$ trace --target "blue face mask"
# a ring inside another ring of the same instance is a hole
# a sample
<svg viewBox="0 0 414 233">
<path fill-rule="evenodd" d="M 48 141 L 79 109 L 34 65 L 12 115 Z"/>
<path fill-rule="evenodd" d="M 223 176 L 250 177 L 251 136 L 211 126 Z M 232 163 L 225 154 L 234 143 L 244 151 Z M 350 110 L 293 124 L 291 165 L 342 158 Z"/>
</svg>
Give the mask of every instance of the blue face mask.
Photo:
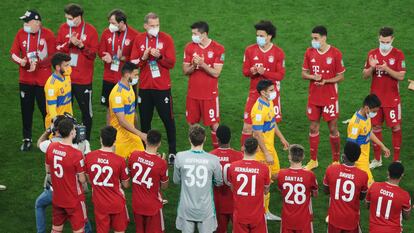
<svg viewBox="0 0 414 233">
<path fill-rule="evenodd" d="M 259 35 L 256 39 L 257 43 L 260 47 L 263 47 L 266 43 L 266 41 L 264 37 L 259 37 Z"/>
<path fill-rule="evenodd" d="M 75 25 L 74 20 L 67 19 L 67 25 L 70 27 L 74 27 Z"/>
<path fill-rule="evenodd" d="M 23 25 L 25 26 L 23 28 L 26 33 L 31 33 L 32 30 L 30 26 Z"/>
<path fill-rule="evenodd" d="M 137 84 L 139 79 L 140 78 L 134 78 L 130 81 L 130 85 L 133 86 Z"/>
<path fill-rule="evenodd" d="M 201 41 L 201 37 L 198 35 L 192 35 L 192 41 L 197 44 L 199 44 Z"/>
<path fill-rule="evenodd" d="M 311 45 L 312 43 L 312 47 L 316 49 L 320 49 L 321 46 L 320 42 L 312 40 Z"/>
<path fill-rule="evenodd" d="M 380 41 L 380 50 L 384 51 L 385 52 L 389 51 L 392 47 L 392 43 L 381 43 Z"/>
</svg>

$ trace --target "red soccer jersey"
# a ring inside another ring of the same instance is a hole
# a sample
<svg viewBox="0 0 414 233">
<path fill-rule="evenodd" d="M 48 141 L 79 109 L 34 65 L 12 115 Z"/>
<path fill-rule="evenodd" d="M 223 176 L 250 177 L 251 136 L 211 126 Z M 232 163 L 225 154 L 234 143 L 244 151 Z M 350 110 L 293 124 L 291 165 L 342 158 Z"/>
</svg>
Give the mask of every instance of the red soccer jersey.
<svg viewBox="0 0 414 233">
<path fill-rule="evenodd" d="M 229 214 L 233 213 L 233 195 L 231 189 L 228 185 L 227 176 L 227 171 L 230 166 L 232 162 L 238 161 L 243 159 L 243 154 L 239 151 L 234 150 L 230 148 L 217 148 L 209 153 L 215 155 L 219 158 L 223 173 L 223 179 L 225 183 L 224 185 L 218 187 L 214 187 L 214 195 L 215 207 L 218 213 L 223 214 Z"/>
<path fill-rule="evenodd" d="M 338 49 L 331 45 L 330 45 L 329 49 L 323 53 L 316 49 L 312 48 L 308 48 L 304 56 L 304 60 L 302 69 L 309 71 L 311 75 L 316 74 L 321 75 L 322 79 L 328 80 L 333 78 L 339 74 L 344 73 L 345 69 L 342 58 L 342 53 Z M 309 103 L 318 106 L 326 106 L 335 103 L 338 99 L 338 88 L 337 83 L 334 84 L 328 83 L 321 86 L 316 85 L 314 80 L 311 80 L 309 84 L 309 95 L 308 99 Z"/>
<path fill-rule="evenodd" d="M 133 28 L 127 25 L 127 31 L 117 32 L 111 33 L 108 28 L 103 31 L 100 42 L 99 49 L 99 58 L 105 56 L 104 52 L 110 53 L 112 57 L 117 54 L 118 48 L 122 49 L 122 56 L 125 56 L 125 61 L 130 61 L 130 57 L 134 40 L 139 33 Z M 104 67 L 103 80 L 116 84 L 121 78 L 121 69 L 124 63 L 122 60 L 119 65 L 119 71 L 111 70 L 111 63 L 104 62 Z"/>
<path fill-rule="evenodd" d="M 44 86 L 51 73 L 51 65 L 50 61 L 54 54 L 56 49 L 56 40 L 52 30 L 43 27 L 36 33 L 27 33 L 22 29 L 19 30 L 16 35 L 10 50 L 12 61 L 19 65 L 19 83 L 33 85 Z M 30 65 L 28 54 L 29 55 L 37 60 L 37 68 L 32 72 L 28 72 Z M 25 68 L 20 65 L 21 59 L 27 58 L 27 62 Z"/>
<path fill-rule="evenodd" d="M 53 205 L 63 208 L 75 208 L 83 198 L 83 189 L 80 183 L 79 183 L 77 174 L 85 172 L 83 156 L 81 152 L 70 145 L 66 145 L 59 142 L 52 142 L 49 146 L 46 152 L 46 163 L 50 169 L 51 179 L 53 186 L 53 194 L 52 201 Z"/>
<path fill-rule="evenodd" d="M 265 186 L 270 185 L 270 175 L 268 166 L 257 161 L 251 160 L 242 160 L 231 163 L 231 164 L 228 170 L 228 181 L 231 183 L 233 190 L 234 210 L 233 215 L 235 219 L 236 217 L 241 224 L 253 224 L 259 222 L 262 218 L 259 216 L 264 216 L 265 212 L 264 205 L 264 194 Z"/>
<path fill-rule="evenodd" d="M 391 184 L 387 182 L 376 182 L 371 185 L 368 192 L 366 199 L 367 202 L 370 203 L 370 232 L 381 233 L 398 232 L 402 232 L 402 211 L 409 211 L 411 208 L 411 201 L 409 193 L 398 186 Z"/>
<path fill-rule="evenodd" d="M 195 99 L 203 100 L 214 99 L 218 96 L 218 78 L 214 77 L 210 75 L 205 71 L 201 68 L 196 68 L 192 74 L 190 74 L 188 84 L 188 97 Z M 204 49 L 201 45 L 192 42 L 187 44 L 184 51 L 184 58 L 183 60 L 185 64 L 191 64 L 195 55 L 197 55 L 204 58 L 204 62 L 210 67 L 214 67 L 214 65 L 224 65 L 224 54 L 225 50 L 222 45 L 215 41 L 211 40 L 211 41 Z"/>
<path fill-rule="evenodd" d="M 328 167 L 323 181 L 324 185 L 329 187 L 330 195 L 330 201 L 328 213 L 329 217 L 329 224 L 344 230 L 352 230 L 357 228 L 359 222 L 360 200 L 360 196 L 361 192 L 367 192 L 368 177 L 366 172 L 355 167 L 342 164 L 338 165 L 332 165 Z"/>
<path fill-rule="evenodd" d="M 172 37 L 168 34 L 160 31 L 157 37 L 148 36 L 147 32 L 139 34 L 135 39 L 132 47 L 131 58 L 131 62 L 139 65 L 140 69 L 140 77 L 139 88 L 142 89 L 167 90 L 171 88 L 170 71 L 174 66 L 176 61 L 174 43 Z M 153 48 L 158 48 L 161 54 L 161 58 L 157 59 L 150 55 L 148 59 L 144 61 L 141 60 L 145 50 L 150 47 Z M 156 61 L 160 73 L 160 77 L 153 77 L 152 73 L 150 69 L 150 61 Z"/>
<path fill-rule="evenodd" d="M 129 179 L 128 173 L 125 160 L 114 153 L 100 150 L 96 150 L 91 152 L 87 155 L 85 160 L 87 173 L 91 182 L 93 192 L 92 193 L 92 200 L 94 204 L 94 208 L 99 210 L 101 212 L 111 214 L 115 214 L 124 211 L 126 202 L 124 193 L 119 182 L 124 181 Z"/>
<path fill-rule="evenodd" d="M 308 228 L 313 218 L 312 205 L 311 197 L 313 192 L 317 192 L 318 188 L 316 177 L 313 172 L 302 169 L 297 169 L 290 168 L 286 169 L 282 169 L 278 174 L 278 187 L 281 191 L 283 199 L 282 216 L 282 223 L 285 228 L 291 230 L 303 230 Z M 298 221 L 299 218 L 302 221 Z"/>
<path fill-rule="evenodd" d="M 381 102 L 381 107 L 394 107 L 400 104 L 399 81 L 391 77 L 387 72 L 376 69 L 372 76 L 371 89 L 371 93 L 377 95 Z M 405 59 L 403 52 L 399 49 L 393 48 L 385 56 L 381 53 L 379 47 L 370 51 L 367 58 L 365 65 L 366 69 L 370 67 L 369 62 L 369 56 L 376 57 L 380 65 L 386 63 L 388 67 L 395 71 L 400 72 L 406 72 Z"/>
<path fill-rule="evenodd" d="M 284 79 L 285 73 L 285 56 L 284 51 L 280 48 L 278 46 L 274 45 L 266 51 L 263 51 L 256 43 L 247 47 L 244 54 L 243 65 L 243 72 L 244 76 L 250 78 L 250 82 L 249 95 L 256 94 L 257 92 L 256 87 L 259 81 L 263 79 L 273 80 L 278 96 L 280 92 L 280 81 Z M 250 68 L 254 66 L 258 67 L 263 65 L 265 71 L 263 75 L 258 74 L 254 75 L 250 73 Z"/>
<path fill-rule="evenodd" d="M 70 28 L 67 23 L 63 23 L 60 27 L 58 32 L 57 41 L 57 46 L 56 48 L 58 52 L 63 52 L 71 55 L 72 58 L 71 63 L 75 62 L 75 57 L 77 57 L 77 61 L 75 66 L 72 66 L 71 80 L 73 84 L 87 85 L 92 83 L 94 70 L 94 62 L 99 45 L 99 37 L 97 32 L 95 28 L 90 24 L 83 21 L 77 26 Z M 77 33 L 77 39 L 81 40 L 84 45 L 85 46 L 81 49 L 69 42 L 71 33 L 73 34 Z"/>
<path fill-rule="evenodd" d="M 129 168 L 132 178 L 133 176 L 132 185 L 132 204 L 134 213 L 147 216 L 154 216 L 162 207 L 162 200 L 160 192 L 160 182 L 168 182 L 168 163 L 157 155 L 148 153 L 144 151 L 134 151 L 129 159 Z"/>
</svg>

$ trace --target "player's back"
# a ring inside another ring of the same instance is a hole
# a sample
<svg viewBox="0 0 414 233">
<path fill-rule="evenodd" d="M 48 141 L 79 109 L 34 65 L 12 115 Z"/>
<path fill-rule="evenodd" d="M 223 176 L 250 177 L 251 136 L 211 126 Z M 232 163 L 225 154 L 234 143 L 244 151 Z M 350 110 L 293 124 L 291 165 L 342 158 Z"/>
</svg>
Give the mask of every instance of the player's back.
<svg viewBox="0 0 414 233">
<path fill-rule="evenodd" d="M 316 177 L 313 172 L 301 168 L 297 169 L 290 168 L 286 169 L 282 169 L 278 175 L 278 187 L 281 191 L 283 200 L 282 213 L 282 225 L 288 229 L 301 230 L 308 226 L 304 226 L 311 222 L 313 217 L 312 202 L 311 200 L 313 192 L 317 192 L 318 188 Z M 299 218 L 301 221 L 297 222 Z"/>
<path fill-rule="evenodd" d="M 231 148 L 217 148 L 210 152 L 212 154 L 219 158 L 221 167 L 223 172 L 223 180 L 226 185 L 223 185 L 218 187 L 214 187 L 214 197 L 216 208 L 219 212 L 226 212 L 233 213 L 233 198 L 231 189 L 228 185 L 227 176 L 227 171 L 231 163 L 243 159 L 243 153 L 235 150 Z"/>
<path fill-rule="evenodd" d="M 411 208 L 411 201 L 409 193 L 397 185 L 392 184 L 387 182 L 377 182 L 373 183 L 368 192 L 367 200 L 370 204 L 370 232 L 380 233 L 393 232 L 402 232 L 402 211 L 409 211 Z"/>
<path fill-rule="evenodd" d="M 354 166 L 350 166 L 343 164 L 338 165 L 332 165 L 328 167 L 324 179 L 324 185 L 329 187 L 330 195 L 330 201 L 328 213 L 329 215 L 329 223 L 336 227 L 347 230 L 352 230 L 356 228 L 359 222 L 360 200 L 360 194 L 367 191 L 368 176 L 365 172 Z"/>
<path fill-rule="evenodd" d="M 213 189 L 213 185 L 218 186 L 223 184 L 222 173 L 219 159 L 215 156 L 203 151 L 196 151 L 191 150 L 177 153 L 174 171 L 174 183 L 180 183 L 181 185 L 180 199 L 178 209 L 178 216 L 191 221 L 202 221 L 210 217 L 214 216 L 214 201 L 212 195 Z"/>
<path fill-rule="evenodd" d="M 265 186 L 270 185 L 270 175 L 268 167 L 264 164 L 253 160 L 240 160 L 232 163 L 228 171 L 228 179 L 233 188 L 234 210 L 234 218 L 236 218 L 238 222 L 245 224 L 257 223 L 265 213 L 264 204 L 264 196 Z"/>
<path fill-rule="evenodd" d="M 87 173 L 90 179 L 92 187 L 92 199 L 95 209 L 99 209 L 101 212 L 112 213 L 118 213 L 124 209 L 126 202 L 124 193 L 120 185 L 120 181 L 128 180 L 129 178 L 126 169 L 126 163 L 124 159 L 112 152 L 100 150 L 96 150 L 89 153 L 88 154 L 85 159 Z"/>
<path fill-rule="evenodd" d="M 78 180 L 77 173 L 84 173 L 84 163 L 82 153 L 71 145 L 66 145 L 59 142 L 54 142 L 49 145 L 46 154 L 46 162 L 49 166 L 54 192 L 52 200 L 53 204 L 62 208 L 74 208 L 78 203 L 83 194 L 83 189 Z"/>
<path fill-rule="evenodd" d="M 162 199 L 160 193 L 160 182 L 168 182 L 168 167 L 167 162 L 158 155 L 148 153 L 144 151 L 134 151 L 129 159 L 128 164 L 131 173 L 132 181 L 132 202 L 134 213 L 138 214 L 151 216 L 157 213 L 162 206 Z"/>
</svg>

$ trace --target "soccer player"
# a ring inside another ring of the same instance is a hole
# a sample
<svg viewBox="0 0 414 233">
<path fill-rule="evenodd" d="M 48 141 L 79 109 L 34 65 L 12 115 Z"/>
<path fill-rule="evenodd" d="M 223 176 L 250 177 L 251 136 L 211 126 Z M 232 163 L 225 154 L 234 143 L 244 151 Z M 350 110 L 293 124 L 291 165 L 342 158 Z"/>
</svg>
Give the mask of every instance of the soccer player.
<svg viewBox="0 0 414 233">
<path fill-rule="evenodd" d="M 218 224 L 216 233 L 226 233 L 228 225 L 232 220 L 233 212 L 233 195 L 226 178 L 227 176 L 227 170 L 232 162 L 234 162 L 243 159 L 243 153 L 242 153 L 231 148 L 230 145 L 231 133 L 230 128 L 225 125 L 220 125 L 217 129 L 216 133 L 219 147 L 210 152 L 211 154 L 215 155 L 219 158 L 221 166 L 223 173 L 223 178 L 225 185 L 218 187 L 214 187 L 214 198 Z"/>
<path fill-rule="evenodd" d="M 404 174 L 404 166 L 398 162 L 392 162 L 388 168 L 388 182 L 376 182 L 369 188 L 366 200 L 367 206 L 370 211 L 370 216 L 369 233 L 379 233 L 402 232 L 402 220 L 408 220 L 411 210 L 411 199 L 409 193 L 398 186 Z"/>
<path fill-rule="evenodd" d="M 211 233 L 215 231 L 217 227 L 217 220 L 215 214 L 215 210 L 213 196 L 213 186 L 221 186 L 223 183 L 221 167 L 219 158 L 204 151 L 203 147 L 206 137 L 204 128 L 197 124 L 189 128 L 189 139 L 191 146 L 190 150 L 177 153 L 174 166 L 174 173 L 173 180 L 175 184 L 180 184 L 181 189 L 180 194 L 180 198 L 177 211 L 176 228 L 185 233 L 190 233 L 195 232 L 196 227 L 200 233 Z"/>
<path fill-rule="evenodd" d="M 302 168 L 302 162 L 304 158 L 304 148 L 300 145 L 295 144 L 290 146 L 288 156 L 290 164 L 289 168 L 280 170 L 277 179 L 279 191 L 281 190 L 283 199 L 281 227 L 281 233 L 313 233 L 313 226 L 312 222 L 313 218 L 312 202 L 311 198 L 317 196 L 318 192 L 318 186 L 315 174 L 311 171 L 306 170 Z"/>
<path fill-rule="evenodd" d="M 84 232 L 84 227 L 87 220 L 83 189 L 81 185 L 86 182 L 84 162 L 82 152 L 74 148 L 72 142 L 76 135 L 75 129 L 72 120 L 68 119 L 63 119 L 58 126 L 59 132 L 62 138 L 62 142 L 54 142 L 50 144 L 47 150 L 45 160 L 47 173 L 50 173 L 53 187 L 52 203 L 53 209 L 52 228 L 52 232 L 55 233 L 63 232 L 63 225 L 68 220 L 71 222 L 73 233 L 80 233 Z"/>
<path fill-rule="evenodd" d="M 122 233 L 126 230 L 129 220 L 128 211 L 127 211 L 125 195 L 121 187 L 121 183 L 124 188 L 129 188 L 129 179 L 128 172 L 125 160 L 115 154 L 113 146 L 116 138 L 117 130 L 111 126 L 107 126 L 101 129 L 100 133 L 101 149 L 90 152 L 85 159 L 86 169 L 92 188 L 92 199 L 94 206 L 95 221 L 97 228 L 97 233 L 108 233 L 111 228 L 117 233 Z"/>
<path fill-rule="evenodd" d="M 67 113 L 73 114 L 72 107 L 71 80 L 70 74 L 72 70 L 70 64 L 71 59 L 69 55 L 62 53 L 58 52 L 53 56 L 51 61 L 54 72 L 48 79 L 45 85 L 44 89 L 46 104 L 46 110 L 47 114 L 45 120 L 45 128 L 48 129 L 57 115 L 62 115 L 66 112 Z"/>
<path fill-rule="evenodd" d="M 252 136 L 252 122 L 250 116 L 251 110 L 256 101 L 260 96 L 256 89 L 257 83 L 263 79 L 271 80 L 275 86 L 277 95 L 273 100 L 273 108 L 275 113 L 276 123 L 279 123 L 282 119 L 280 97 L 281 82 L 285 75 L 285 55 L 283 50 L 272 42 L 276 37 L 276 27 L 269 21 L 262 20 L 255 25 L 256 33 L 256 43 L 247 47 L 244 54 L 243 65 L 243 75 L 250 79 L 250 85 L 249 92 L 245 107 L 244 118 L 244 122 L 241 140 L 241 145 L 243 145 L 245 139 Z"/>
<path fill-rule="evenodd" d="M 99 44 L 99 37 L 95 28 L 90 24 L 85 22 L 83 16 L 84 11 L 80 5 L 71 3 L 65 6 L 64 10 L 66 22 L 61 25 L 58 31 L 56 46 L 57 51 L 70 54 L 71 60 L 70 64 L 73 70 L 71 77 L 72 83 L 72 89 L 73 95 L 76 99 L 82 114 L 82 123 L 87 127 L 86 136 L 87 140 L 90 141 L 90 137 L 92 126 L 92 118 L 93 114 L 92 109 L 92 84 L 94 68 L 94 62 Z"/>
<path fill-rule="evenodd" d="M 171 91 L 171 85 L 170 70 L 174 67 L 176 60 L 174 42 L 171 36 L 164 32 L 160 32 L 160 20 L 157 14 L 150 12 L 144 18 L 144 27 L 146 32 L 139 34 L 134 40 L 131 56 L 131 61 L 139 66 L 140 70 L 140 75 L 138 104 L 141 123 L 141 130 L 145 133 L 151 129 L 151 124 L 155 107 L 163 123 L 166 130 L 169 147 L 169 160 L 172 164 L 176 153 L 176 129 L 173 111 L 173 101 Z"/>
<path fill-rule="evenodd" d="M 143 141 L 146 141 L 146 134 L 135 128 L 136 122 L 137 121 L 135 113 L 135 95 L 131 83 L 137 82 L 138 78 L 138 69 L 135 64 L 126 61 L 121 70 L 122 75 L 121 79 L 112 90 L 109 97 L 110 125 L 117 129 L 117 135 L 115 143 L 115 153 L 127 159 L 134 150 L 144 151 Z"/>
<path fill-rule="evenodd" d="M 161 134 L 155 130 L 148 131 L 147 142 L 145 151 L 134 151 L 131 156 L 128 165 L 131 172 L 132 182 L 132 203 L 137 233 L 159 233 L 164 232 L 164 219 L 162 209 L 163 204 L 160 189 L 166 189 L 168 186 L 169 177 L 168 176 L 168 166 L 166 161 L 159 156 L 158 151 L 161 144 Z"/>
<path fill-rule="evenodd" d="M 233 233 L 267 233 L 267 225 L 264 204 L 264 196 L 269 192 L 270 186 L 269 168 L 266 165 L 255 160 L 255 155 L 258 151 L 258 141 L 252 137 L 245 140 L 244 149 L 244 156 L 243 160 L 232 162 L 228 170 L 228 180 L 231 185 L 233 192 L 234 205 L 233 222 Z"/>
<path fill-rule="evenodd" d="M 130 60 L 133 42 L 138 33 L 134 28 L 127 24 L 127 16 L 122 10 L 114 9 L 108 15 L 109 27 L 104 30 L 101 36 L 98 54 L 104 63 L 103 82 L 102 86 L 101 103 L 103 105 L 107 108 L 107 123 L 109 126 L 109 102 L 108 102 L 110 93 L 113 88 L 121 78 L 121 68 L 125 62 Z M 134 90 L 136 93 L 136 84 L 134 84 Z"/>
<path fill-rule="evenodd" d="M 366 195 L 367 189 L 368 177 L 366 173 L 355 166 L 355 161 L 357 161 L 361 153 L 361 149 L 359 145 L 353 142 L 346 142 L 344 150 L 344 155 L 342 155 L 343 164 L 335 164 L 331 165 L 327 168 L 323 182 L 324 186 L 324 192 L 330 195 L 328 214 L 328 233 L 357 233 L 361 232 L 359 224 L 360 218 L 360 200 L 364 200 Z"/>
<path fill-rule="evenodd" d="M 310 122 L 310 131 L 309 135 L 310 151 L 310 155 L 311 159 L 305 167 L 308 171 L 318 167 L 317 155 L 320 138 L 319 136 L 320 118 L 327 122 L 330 134 L 330 141 L 332 153 L 332 159 L 333 163 L 339 163 L 340 151 L 340 137 L 337 125 L 337 120 L 339 116 L 338 91 L 338 83 L 344 79 L 344 75 L 345 69 L 342 58 L 342 53 L 335 47 L 327 43 L 327 29 L 323 26 L 315 26 L 312 31 L 312 47 L 307 49 L 304 58 L 302 70 L 302 78 L 309 81 L 309 93 L 307 111 L 307 115 Z"/>
<path fill-rule="evenodd" d="M 366 79 L 371 78 L 371 93 L 377 95 L 381 102 L 381 106 L 377 114 L 372 120 L 373 128 L 373 132 L 380 141 L 383 141 L 382 130 L 382 125 L 385 120 L 387 126 L 391 128 L 392 132 L 393 156 L 394 161 L 400 161 L 400 148 L 402 143 L 401 122 L 401 103 L 399 89 L 399 82 L 404 80 L 404 78 L 406 71 L 405 58 L 402 51 L 392 46 L 392 43 L 394 39 L 394 32 L 392 28 L 388 27 L 382 27 L 379 32 L 379 48 L 373 49 L 368 53 L 368 55 L 363 72 L 363 77 Z M 371 169 L 382 166 L 381 153 L 381 146 L 375 142 L 373 144 L 375 158 L 370 165 Z"/>
<path fill-rule="evenodd" d="M 369 165 L 370 141 L 372 141 L 380 146 L 384 152 L 386 157 L 389 157 L 390 153 L 389 149 L 377 138 L 375 134 L 371 133 L 371 119 L 375 117 L 380 108 L 381 104 L 380 99 L 374 94 L 372 94 L 367 96 L 364 100 L 362 108 L 353 115 L 348 124 L 348 136 L 347 141 L 351 141 L 357 143 L 361 148 L 361 155 L 357 161 L 355 162 L 355 166 L 364 171 L 368 174 L 368 182 L 370 186 L 374 181 Z"/>
<path fill-rule="evenodd" d="M 28 10 L 20 19 L 24 22 L 23 27 L 17 32 L 10 50 L 10 54 L 12 61 L 18 65 L 19 69 L 19 84 L 20 98 L 23 132 L 23 143 L 20 148 L 21 152 L 30 150 L 32 143 L 32 130 L 33 116 L 35 99 L 44 121 L 46 113 L 44 86 L 51 72 L 51 65 L 50 60 L 55 51 L 55 38 L 54 34 L 50 29 L 43 27 L 40 14 L 34 10 Z M 5 34 L 9 34 L 10 32 L 5 31 Z"/>
<path fill-rule="evenodd" d="M 187 122 L 191 125 L 199 123 L 202 118 L 204 125 L 211 127 L 211 138 L 214 149 L 218 147 L 216 132 L 220 120 L 219 105 L 218 79 L 221 73 L 224 64 L 225 50 L 222 45 L 208 37 L 209 31 L 209 25 L 203 21 L 192 23 L 191 28 L 192 34 L 192 41 L 186 45 L 184 50 L 183 73 L 189 76 L 186 104 L 186 116 Z"/>
<path fill-rule="evenodd" d="M 276 95 L 275 87 L 272 81 L 265 79 L 258 81 L 256 89 L 260 96 L 252 108 L 251 112 L 251 116 L 253 135 L 258 141 L 260 150 L 258 152 L 255 157 L 257 161 L 267 164 L 269 167 L 271 179 L 276 179 L 277 174 L 280 170 L 280 166 L 278 156 L 274 146 L 274 135 L 278 136 L 285 149 L 289 148 L 289 144 L 279 129 L 277 125 L 273 108 L 273 101 L 277 94 Z M 265 207 L 267 220 L 280 220 L 280 218 L 269 211 L 270 193 L 268 193 L 265 198 Z"/>
</svg>

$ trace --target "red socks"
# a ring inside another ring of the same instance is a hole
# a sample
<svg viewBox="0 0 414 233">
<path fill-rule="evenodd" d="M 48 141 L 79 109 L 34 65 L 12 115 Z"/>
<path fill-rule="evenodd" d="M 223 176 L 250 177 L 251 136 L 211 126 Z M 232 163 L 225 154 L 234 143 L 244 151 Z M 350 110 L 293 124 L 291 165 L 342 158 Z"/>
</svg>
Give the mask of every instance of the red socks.
<svg viewBox="0 0 414 233">
<path fill-rule="evenodd" d="M 217 138 L 216 133 L 215 131 L 211 131 L 211 138 L 213 146 L 214 149 L 218 148 L 218 142 Z"/>
<path fill-rule="evenodd" d="M 402 136 L 401 129 L 392 132 L 392 145 L 393 143 L 394 154 L 393 161 L 396 161 L 400 159 L 400 148 L 402 141 Z"/>
<path fill-rule="evenodd" d="M 374 156 L 375 160 L 380 161 L 381 159 L 381 154 L 382 152 L 380 146 L 373 142 Z M 383 141 L 382 130 L 383 129 L 378 129 L 380 130 L 374 130 L 372 131 L 375 135 L 381 142 Z"/>
<path fill-rule="evenodd" d="M 338 162 L 340 157 L 340 138 L 339 134 L 336 136 L 334 136 L 330 135 L 330 141 L 332 153 L 332 158 L 333 162 Z"/>
<path fill-rule="evenodd" d="M 319 137 L 319 133 L 315 134 L 309 134 L 310 153 L 310 155 L 311 159 L 316 161 L 317 160 L 318 148 L 319 143 L 320 139 Z"/>
</svg>

